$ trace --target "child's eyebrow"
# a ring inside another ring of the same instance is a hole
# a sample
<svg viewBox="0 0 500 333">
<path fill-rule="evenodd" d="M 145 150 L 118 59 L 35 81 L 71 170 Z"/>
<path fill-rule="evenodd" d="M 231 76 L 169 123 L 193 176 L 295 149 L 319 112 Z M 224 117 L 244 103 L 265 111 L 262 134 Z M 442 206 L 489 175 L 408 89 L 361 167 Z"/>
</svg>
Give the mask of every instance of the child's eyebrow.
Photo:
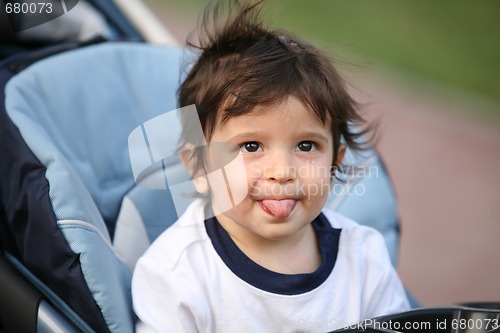
<svg viewBox="0 0 500 333">
<path fill-rule="evenodd" d="M 238 134 L 230 138 L 228 141 L 237 142 L 237 141 L 254 140 L 258 137 L 259 138 L 263 138 L 261 137 L 265 136 L 265 132 L 261 132 L 255 131 L 257 132 L 246 132 Z"/>
<path fill-rule="evenodd" d="M 238 134 L 228 139 L 228 141 L 232 142 L 236 142 L 248 140 L 252 140 L 265 139 L 267 135 L 263 132 L 255 131 L 257 132 L 247 132 Z M 329 142 L 328 137 L 316 131 L 299 131 L 292 135 L 299 140 L 304 140 L 315 139 L 324 141 Z"/>
<path fill-rule="evenodd" d="M 310 139 L 313 138 L 325 141 L 328 141 L 328 138 L 324 135 L 320 133 L 316 132 L 311 132 L 305 131 L 307 132 L 300 132 L 296 133 L 297 137 L 302 137 Z"/>
</svg>

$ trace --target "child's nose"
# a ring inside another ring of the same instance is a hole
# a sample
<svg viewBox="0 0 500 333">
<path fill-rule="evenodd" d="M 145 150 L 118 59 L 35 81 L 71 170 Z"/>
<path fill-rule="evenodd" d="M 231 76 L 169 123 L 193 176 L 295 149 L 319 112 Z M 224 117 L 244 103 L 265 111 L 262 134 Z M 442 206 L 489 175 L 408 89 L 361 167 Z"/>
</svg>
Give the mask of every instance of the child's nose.
<svg viewBox="0 0 500 333">
<path fill-rule="evenodd" d="M 269 180 L 278 182 L 283 183 L 293 180 L 296 176 L 296 171 L 293 162 L 292 156 L 291 156 L 285 152 L 274 152 L 269 155 L 266 165 L 264 169 L 264 177 Z"/>
</svg>

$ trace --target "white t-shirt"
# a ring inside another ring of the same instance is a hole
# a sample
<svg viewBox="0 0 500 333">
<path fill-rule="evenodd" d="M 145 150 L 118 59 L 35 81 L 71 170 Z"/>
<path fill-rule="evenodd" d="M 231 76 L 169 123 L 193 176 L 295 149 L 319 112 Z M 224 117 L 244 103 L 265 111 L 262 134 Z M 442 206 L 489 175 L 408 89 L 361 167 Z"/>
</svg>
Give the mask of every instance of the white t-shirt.
<svg viewBox="0 0 500 333">
<path fill-rule="evenodd" d="M 241 252 L 215 218 L 204 220 L 204 203 L 198 199 L 190 205 L 184 215 L 158 238 L 138 262 L 132 279 L 132 293 L 134 309 L 140 321 L 137 326 L 138 332 L 325 332 L 357 323 L 365 319 L 408 310 L 409 306 L 403 286 L 391 264 L 382 236 L 372 228 L 360 225 L 330 210 L 324 210 L 312 223 L 318 237 L 322 255 L 322 264 L 314 273 L 306 274 L 286 275 L 270 271 L 252 261 Z"/>
</svg>

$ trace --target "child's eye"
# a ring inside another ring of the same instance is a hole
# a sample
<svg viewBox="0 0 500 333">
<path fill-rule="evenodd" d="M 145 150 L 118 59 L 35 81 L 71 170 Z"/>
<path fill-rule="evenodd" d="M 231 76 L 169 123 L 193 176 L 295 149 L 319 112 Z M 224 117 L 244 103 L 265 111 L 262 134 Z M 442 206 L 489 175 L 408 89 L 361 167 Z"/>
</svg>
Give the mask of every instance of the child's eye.
<svg viewBox="0 0 500 333">
<path fill-rule="evenodd" d="M 240 150 L 244 152 L 256 152 L 261 148 L 258 142 L 246 142 L 240 146 Z"/>
<path fill-rule="evenodd" d="M 310 141 L 302 141 L 297 145 L 297 149 L 300 151 L 307 152 L 313 151 L 317 149 L 317 147 L 315 143 Z"/>
</svg>

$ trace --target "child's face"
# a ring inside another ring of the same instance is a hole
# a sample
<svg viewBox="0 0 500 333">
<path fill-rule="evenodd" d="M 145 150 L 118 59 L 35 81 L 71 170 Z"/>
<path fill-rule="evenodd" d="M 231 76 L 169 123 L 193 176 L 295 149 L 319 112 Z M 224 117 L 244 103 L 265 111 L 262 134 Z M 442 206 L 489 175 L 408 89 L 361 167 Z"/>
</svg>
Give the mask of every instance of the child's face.
<svg viewBox="0 0 500 333">
<path fill-rule="evenodd" d="M 229 143 L 241 152 L 246 170 L 246 177 L 242 173 L 225 176 L 247 178 L 234 181 L 248 187 L 248 195 L 232 209 L 221 213 L 214 202 L 213 208 L 218 220 L 232 236 L 243 237 L 257 237 L 257 239 L 276 240 L 288 238 L 302 231 L 320 212 L 328 196 L 331 186 L 331 173 L 333 154 L 333 141 L 328 122 L 323 125 L 316 115 L 294 96 L 290 96 L 283 104 L 262 107 L 252 113 L 230 118 L 223 124 L 216 127 L 210 143 L 219 142 Z"/>
</svg>

